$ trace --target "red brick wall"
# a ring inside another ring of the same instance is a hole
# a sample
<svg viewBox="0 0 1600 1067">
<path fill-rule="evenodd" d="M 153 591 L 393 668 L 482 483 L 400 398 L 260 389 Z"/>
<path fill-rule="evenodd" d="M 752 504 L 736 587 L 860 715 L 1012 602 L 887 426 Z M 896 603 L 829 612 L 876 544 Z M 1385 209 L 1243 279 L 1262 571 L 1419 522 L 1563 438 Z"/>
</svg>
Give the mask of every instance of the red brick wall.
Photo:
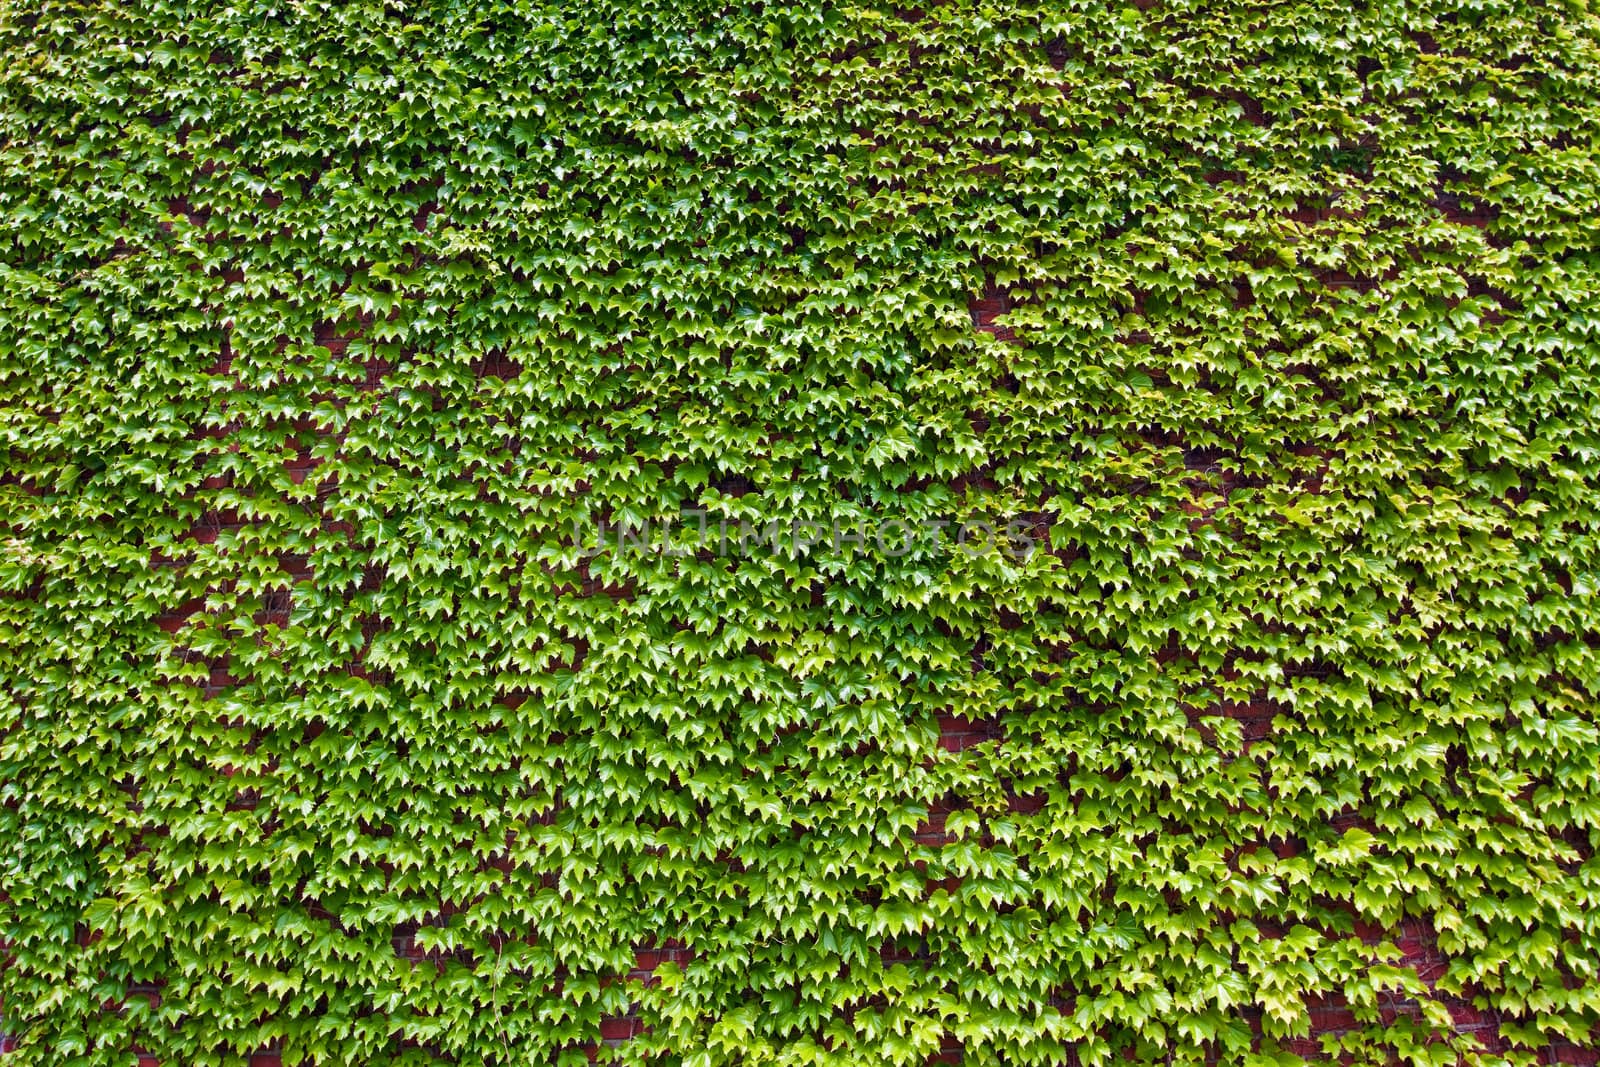
<svg viewBox="0 0 1600 1067">
<path fill-rule="evenodd" d="M 1446 962 L 1430 924 L 1414 919 L 1395 932 L 1357 922 L 1357 931 L 1370 945 L 1391 938 L 1403 953 L 1403 962 L 1430 986 L 1445 972 Z M 1313 1035 L 1290 1043 L 1291 1050 L 1312 1059 L 1322 1057 L 1322 1038 L 1361 1028 L 1341 998 L 1330 998 L 1308 1004 Z M 1465 1001 L 1442 997 L 1454 1017 L 1459 1032 L 1475 1034 L 1485 1052 L 1508 1052 L 1493 1012 L 1481 1012 Z M 942 748 L 956 752 L 996 737 L 998 725 L 946 715 L 940 719 Z M 1242 723 L 1246 746 L 1270 736 L 1275 710 L 1264 704 L 1234 707 L 1229 713 Z M 647 981 L 661 962 L 687 963 L 690 950 L 669 939 L 656 949 L 639 952 L 631 977 Z M 1539 1051 L 1537 1063 L 1600 1066 L 1600 1050 L 1562 1042 Z M 1007 341 L 1012 333 L 995 322 L 1007 309 L 1003 298 L 991 297 L 972 303 L 974 325 Z M 603 1043 L 617 1045 L 636 1035 L 641 1021 L 632 1017 L 605 1019 L 600 1030 Z M 242 528 L 236 516 L 213 513 L 191 533 L 198 542 L 213 542 L 223 530 Z M 935 809 L 915 838 L 920 844 L 937 845 L 950 840 L 943 830 L 948 811 Z M 195 602 L 176 606 L 159 620 L 164 630 L 175 633 L 202 604 Z M 411 933 L 403 931 L 392 941 L 396 955 L 423 964 L 429 955 L 415 946 Z M 1416 1001 L 1390 996 L 1380 1005 L 1385 1023 L 1418 1010 Z M 247 1057 L 248 1067 L 279 1067 L 280 1057 L 268 1049 Z M 304 456 L 287 464 L 295 481 L 302 482 L 314 464 Z M 224 670 L 213 670 L 207 693 L 218 696 L 231 682 Z M 960 1064 L 960 1050 L 952 1045 L 936 1056 L 936 1062 Z M 304 559 L 285 561 L 287 571 L 297 575 L 310 575 L 309 565 Z M 318 343 L 340 352 L 347 341 L 330 335 L 317 337 Z M 370 386 L 378 387 L 386 367 L 376 363 L 368 366 Z M 287 605 L 264 604 L 262 622 L 281 612 L 286 618 Z M 129 991 L 159 1003 L 160 987 L 146 987 Z M 14 1041 L 0 1032 L 0 1054 L 14 1050 Z M 158 1067 L 157 1058 L 139 1054 L 138 1067 Z M 214 371 L 227 373 L 227 354 Z M 1015 800 L 1017 810 L 1028 810 L 1028 800 Z M 1292 856 L 1292 844 L 1279 850 Z M 1251 1008 L 1239 1010 L 1250 1018 Z"/>
</svg>

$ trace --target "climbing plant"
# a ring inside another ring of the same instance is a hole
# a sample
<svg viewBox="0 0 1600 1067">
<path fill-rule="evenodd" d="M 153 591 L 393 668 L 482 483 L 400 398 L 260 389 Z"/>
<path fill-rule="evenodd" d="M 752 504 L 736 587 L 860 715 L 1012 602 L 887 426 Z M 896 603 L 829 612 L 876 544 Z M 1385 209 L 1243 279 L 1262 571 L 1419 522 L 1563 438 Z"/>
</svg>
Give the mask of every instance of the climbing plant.
<svg viewBox="0 0 1600 1067">
<path fill-rule="evenodd" d="M 927 6 L 638 0 L 423 2 L 8 0 L 0 26 L 0 1022 L 19 1064 L 237 1064 L 265 1052 L 288 1064 L 920 1064 L 939 1054 L 969 1064 L 1530 1064 L 1600 1045 L 1600 659 L 1600 19 L 1585 2 L 951 0 Z"/>
</svg>

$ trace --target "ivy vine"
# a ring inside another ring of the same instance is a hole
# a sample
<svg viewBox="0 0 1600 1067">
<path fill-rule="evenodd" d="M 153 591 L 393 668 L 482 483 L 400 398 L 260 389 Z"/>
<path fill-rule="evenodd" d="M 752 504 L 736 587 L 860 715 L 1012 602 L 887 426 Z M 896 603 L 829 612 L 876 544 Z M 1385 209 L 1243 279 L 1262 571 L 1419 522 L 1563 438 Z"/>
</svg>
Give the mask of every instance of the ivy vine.
<svg viewBox="0 0 1600 1067">
<path fill-rule="evenodd" d="M 915 10 L 879 3 L 44 0 L 0 4 L 0 1000 L 16 1064 L 236 1064 L 264 1049 L 292 1064 L 921 1064 L 940 1054 L 982 1064 L 1522 1064 L 1600 1043 L 1600 613 L 1600 19 L 1586 2 L 949 0 Z M 1025 522 L 1038 551 L 889 551 L 875 541 L 595 553 L 583 528 L 669 523 L 693 512 L 720 524 Z M 1402 930 L 1434 945 L 1438 968 L 1409 965 Z M 1315 1005 L 1340 1004 L 1351 1024 L 1313 1035 Z"/>
</svg>

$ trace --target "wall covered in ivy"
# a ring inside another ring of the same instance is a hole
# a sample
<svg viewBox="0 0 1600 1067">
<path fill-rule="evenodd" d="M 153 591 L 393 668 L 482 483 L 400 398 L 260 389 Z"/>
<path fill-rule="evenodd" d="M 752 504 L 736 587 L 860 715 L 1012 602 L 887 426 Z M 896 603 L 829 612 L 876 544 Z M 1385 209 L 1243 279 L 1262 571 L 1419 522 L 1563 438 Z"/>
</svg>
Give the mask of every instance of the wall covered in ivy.
<svg viewBox="0 0 1600 1067">
<path fill-rule="evenodd" d="M 1593 1064 L 1600 1037 L 1600 19 L 1586 2 L 961 0 L 925 5 L 607 0 L 10 2 L 0 4 L 0 1020 L 11 1065 L 658 1065 Z"/>
</svg>

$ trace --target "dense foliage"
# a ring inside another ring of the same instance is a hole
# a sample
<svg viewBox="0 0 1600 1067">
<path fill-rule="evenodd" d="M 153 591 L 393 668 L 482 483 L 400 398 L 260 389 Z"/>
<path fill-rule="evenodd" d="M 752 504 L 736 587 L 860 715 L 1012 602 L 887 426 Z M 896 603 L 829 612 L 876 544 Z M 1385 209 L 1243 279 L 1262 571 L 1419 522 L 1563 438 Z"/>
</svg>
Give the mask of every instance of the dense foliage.
<svg viewBox="0 0 1600 1067">
<path fill-rule="evenodd" d="M 667 1064 L 916 1064 L 947 1048 L 971 1064 L 1292 1063 L 1324 1053 L 1363 1063 L 1531 1063 L 1551 1045 L 1593 1046 L 1600 1013 L 1600 659 L 1600 23 L 1584 2 L 955 2 L 930 7 L 641 1 L 382 3 L 11 0 L 0 9 L 0 921 L 3 1013 L 21 1064 L 233 1064 L 259 1048 L 310 1064 L 578 1064 L 590 1055 Z M 1038 545 L 751 540 L 737 550 L 592 550 L 586 530 L 696 514 L 718 524 L 1023 522 Z M 1395 940 L 1404 924 L 1437 939 L 1437 974 L 1405 966 Z M 1312 1004 L 1344 1004 L 1356 1024 L 1306 1043 Z M 628 1016 L 639 1035 L 604 1043 L 601 1021 Z M 1497 1030 L 1458 1028 L 1477 1009 Z"/>
</svg>

